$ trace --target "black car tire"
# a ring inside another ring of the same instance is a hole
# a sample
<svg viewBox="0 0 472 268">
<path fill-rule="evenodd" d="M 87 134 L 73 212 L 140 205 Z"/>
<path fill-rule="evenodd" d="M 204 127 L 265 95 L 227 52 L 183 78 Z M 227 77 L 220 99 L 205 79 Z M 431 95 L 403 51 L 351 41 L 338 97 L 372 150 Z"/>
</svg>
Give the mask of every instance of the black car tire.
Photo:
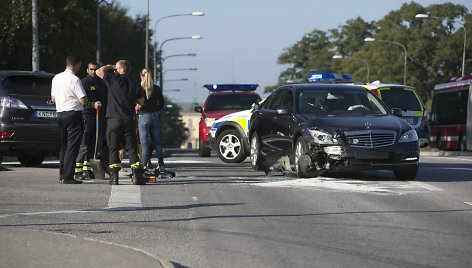
<svg viewBox="0 0 472 268">
<path fill-rule="evenodd" d="M 416 178 L 418 171 L 419 167 L 418 166 L 414 166 L 414 167 L 399 169 L 397 169 L 393 170 L 396 179 L 401 180 L 413 180 Z"/>
<path fill-rule="evenodd" d="M 310 177 L 306 166 L 301 163 L 304 161 L 307 159 L 303 159 L 306 154 L 308 147 L 305 141 L 302 137 L 299 137 L 296 142 L 294 156 L 295 171 L 297 176 L 300 178 L 305 178 Z"/>
<path fill-rule="evenodd" d="M 44 154 L 34 153 L 22 153 L 17 156 L 18 159 L 21 164 L 22 165 L 28 167 L 41 165 L 44 160 L 46 156 Z"/>
<path fill-rule="evenodd" d="M 247 157 L 244 147 L 243 140 L 241 134 L 235 129 L 231 129 L 224 131 L 218 136 L 217 141 L 217 154 L 221 160 L 227 163 L 239 163 L 245 160 Z"/>
<path fill-rule="evenodd" d="M 316 177 L 322 174 L 324 172 L 322 171 L 317 171 L 309 170 L 309 169 L 311 162 L 310 155 L 306 154 L 308 150 L 308 146 L 307 143 L 303 137 L 299 137 L 297 140 L 295 147 L 294 158 L 295 174 L 300 178 L 311 178 Z"/>
<path fill-rule="evenodd" d="M 261 162 L 262 163 L 260 147 L 260 141 L 258 136 L 257 133 L 253 133 L 251 137 L 250 148 L 250 160 L 252 169 L 257 170 L 262 170 L 263 166 L 262 168 Z"/>
<path fill-rule="evenodd" d="M 210 146 L 205 145 L 205 143 L 201 140 L 199 140 L 199 156 L 202 157 L 210 157 L 211 155 L 211 148 L 208 147 Z"/>
</svg>

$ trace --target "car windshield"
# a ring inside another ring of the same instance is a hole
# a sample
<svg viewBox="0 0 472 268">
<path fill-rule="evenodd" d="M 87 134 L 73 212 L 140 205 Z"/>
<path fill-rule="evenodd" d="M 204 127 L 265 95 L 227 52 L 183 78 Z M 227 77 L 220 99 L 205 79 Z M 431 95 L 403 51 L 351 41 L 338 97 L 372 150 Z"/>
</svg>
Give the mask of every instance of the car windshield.
<svg viewBox="0 0 472 268">
<path fill-rule="evenodd" d="M 250 109 L 253 103 L 257 103 L 259 101 L 259 97 L 257 95 L 241 94 L 227 94 L 223 95 L 212 95 L 209 99 L 205 111 L 210 111 L 233 110 L 245 110 Z"/>
<path fill-rule="evenodd" d="M 367 90 L 345 90 L 325 88 L 317 88 L 315 89 L 305 89 L 299 93 L 299 112 L 302 114 L 329 115 L 361 115 L 372 114 L 383 115 L 388 114 L 386 110 L 375 96 Z"/>
<path fill-rule="evenodd" d="M 415 94 L 412 90 L 405 90 L 402 88 L 393 88 L 391 89 L 384 89 L 380 90 L 381 97 L 385 104 L 390 108 L 398 108 L 405 111 L 421 111 L 421 105 L 418 99 Z"/>
</svg>

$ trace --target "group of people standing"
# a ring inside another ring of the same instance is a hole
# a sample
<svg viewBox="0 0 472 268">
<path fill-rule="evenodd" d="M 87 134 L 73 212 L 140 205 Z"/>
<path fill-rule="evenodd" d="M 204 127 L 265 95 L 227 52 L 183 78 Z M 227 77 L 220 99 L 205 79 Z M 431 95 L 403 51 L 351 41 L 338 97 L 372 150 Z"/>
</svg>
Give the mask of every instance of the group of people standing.
<svg viewBox="0 0 472 268">
<path fill-rule="evenodd" d="M 96 63 L 90 62 L 87 67 L 87 77 L 81 80 L 76 75 L 81 67 L 81 59 L 77 56 L 68 56 L 66 62 L 66 70 L 53 78 L 51 92 L 52 101 L 56 104 L 57 116 L 61 134 L 60 169 L 60 184 L 80 184 L 84 180 L 94 178 L 90 160 L 95 157 L 98 149 L 99 158 L 110 178 L 110 184 L 115 185 L 119 184 L 119 171 L 121 167 L 120 150 L 126 149 L 132 171 L 132 183 L 140 185 L 146 184 L 144 172 L 152 168 L 150 159 L 152 150 L 156 150 L 158 161 L 155 173 L 165 171 L 161 137 L 160 111 L 165 105 L 161 89 L 153 83 L 151 70 L 144 68 L 140 73 L 141 83 L 136 82 L 129 74 L 131 67 L 128 61 L 120 60 L 114 65 L 108 65 L 101 67 Z M 138 147 L 136 131 L 137 125 L 142 148 L 141 156 L 138 155 Z"/>
</svg>

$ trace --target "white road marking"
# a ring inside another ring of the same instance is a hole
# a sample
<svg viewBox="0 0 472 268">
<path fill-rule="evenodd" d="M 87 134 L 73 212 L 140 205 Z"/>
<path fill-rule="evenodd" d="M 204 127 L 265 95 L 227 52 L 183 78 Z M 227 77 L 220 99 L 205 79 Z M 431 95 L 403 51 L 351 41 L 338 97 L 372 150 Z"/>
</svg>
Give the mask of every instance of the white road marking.
<svg viewBox="0 0 472 268">
<path fill-rule="evenodd" d="M 466 204 L 472 206 L 472 202 L 463 202 Z"/>
<path fill-rule="evenodd" d="M 126 185 L 120 184 L 122 185 L 112 185 L 111 193 L 108 204 L 108 208 L 142 208 L 141 193 L 141 187 L 138 185 Z"/>
<path fill-rule="evenodd" d="M 28 216 L 45 215 L 62 214 L 66 214 L 85 213 L 92 213 L 101 212 L 103 211 L 95 210 L 64 210 L 60 211 L 56 211 L 38 212 L 33 212 L 17 213 L 0 215 L 0 218 L 5 218 L 15 216 Z"/>
<path fill-rule="evenodd" d="M 355 180 L 344 178 L 338 178 L 318 177 L 316 178 L 299 179 L 275 178 L 270 178 L 270 179 L 255 183 L 250 183 L 253 185 L 265 187 L 278 187 L 301 188 L 319 188 L 333 190 L 355 192 L 379 194 L 390 194 L 399 195 L 419 192 L 419 188 L 406 182 L 384 181 L 369 181 Z"/>
<path fill-rule="evenodd" d="M 440 192 L 445 190 L 442 189 L 422 182 L 416 181 L 410 181 L 409 183 L 418 187 L 424 188 L 424 189 L 435 192 Z"/>
</svg>

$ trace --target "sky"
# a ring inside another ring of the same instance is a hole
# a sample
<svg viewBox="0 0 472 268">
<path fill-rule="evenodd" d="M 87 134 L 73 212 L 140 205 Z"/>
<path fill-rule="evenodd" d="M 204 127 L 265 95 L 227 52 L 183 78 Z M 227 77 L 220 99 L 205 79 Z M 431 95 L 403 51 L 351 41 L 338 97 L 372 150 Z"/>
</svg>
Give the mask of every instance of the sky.
<svg viewBox="0 0 472 268">
<path fill-rule="evenodd" d="M 222 83 L 256 83 L 260 85 L 257 92 L 263 96 L 264 87 L 276 85 L 279 74 L 288 67 L 277 64 L 277 58 L 284 50 L 297 42 L 306 34 L 316 29 L 324 31 L 342 26 L 347 20 L 360 17 L 366 21 L 373 21 L 381 19 L 392 10 L 398 10 L 405 1 L 389 0 L 333 0 L 329 1 L 309 0 L 276 1 L 268 0 L 114 0 L 127 9 L 130 16 L 147 14 L 147 2 L 149 1 L 150 28 L 156 31 L 156 39 L 159 44 L 167 39 L 200 35 L 204 38 L 200 40 L 186 39 L 166 42 L 162 48 L 164 57 L 170 55 L 196 53 L 196 57 L 171 57 L 164 61 L 164 70 L 168 70 L 164 78 L 164 94 L 177 103 L 194 102 L 203 103 L 209 91 L 201 87 L 205 84 Z M 155 29 L 157 19 L 162 17 L 177 14 L 188 14 L 195 11 L 201 11 L 206 14 L 200 17 L 192 16 L 181 16 L 161 20 Z M 455 4 L 462 4 L 472 11 L 472 0 L 450 0 Z M 425 7 L 431 4 L 443 3 L 447 1 L 427 0 L 417 0 L 416 2 Z M 197 71 L 173 71 L 169 69 L 188 69 L 197 67 Z M 185 78 L 189 81 L 165 81 L 168 80 L 179 80 Z"/>
</svg>

